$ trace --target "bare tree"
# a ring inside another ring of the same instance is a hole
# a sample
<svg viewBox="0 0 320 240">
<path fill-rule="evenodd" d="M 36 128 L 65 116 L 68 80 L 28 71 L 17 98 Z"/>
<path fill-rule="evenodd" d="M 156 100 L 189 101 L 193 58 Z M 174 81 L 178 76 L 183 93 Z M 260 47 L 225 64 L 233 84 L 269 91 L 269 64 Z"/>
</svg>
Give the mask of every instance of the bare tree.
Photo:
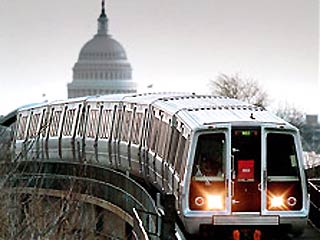
<svg viewBox="0 0 320 240">
<path fill-rule="evenodd" d="M 248 78 L 242 78 L 239 74 L 229 75 L 223 73 L 218 76 L 216 80 L 211 80 L 209 84 L 213 94 L 242 100 L 257 106 L 266 107 L 268 100 L 268 96 L 266 92 L 262 88 L 256 80 Z"/>
<path fill-rule="evenodd" d="M 300 129 L 302 128 L 305 122 L 305 118 L 304 116 L 305 114 L 293 105 L 286 103 L 285 104 L 279 107 L 278 108 L 275 112 L 276 115 L 295 126 Z"/>
</svg>

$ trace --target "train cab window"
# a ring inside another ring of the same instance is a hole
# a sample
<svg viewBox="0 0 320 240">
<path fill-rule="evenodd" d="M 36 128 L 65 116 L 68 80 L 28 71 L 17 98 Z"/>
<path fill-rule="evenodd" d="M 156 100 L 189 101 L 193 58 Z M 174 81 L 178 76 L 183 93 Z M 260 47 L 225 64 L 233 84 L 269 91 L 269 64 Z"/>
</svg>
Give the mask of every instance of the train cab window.
<svg viewBox="0 0 320 240">
<path fill-rule="evenodd" d="M 209 181 L 222 180 L 224 177 L 225 169 L 224 164 L 225 166 L 226 138 L 225 133 L 214 133 L 210 134 L 204 134 L 199 136 L 197 144 L 194 162 L 193 171 L 193 179 L 197 181 L 202 181 L 200 180 Z"/>
<path fill-rule="evenodd" d="M 298 167 L 296 150 L 295 145 L 294 138 L 291 134 L 272 133 L 267 134 L 267 166 L 268 176 L 285 176 L 298 177 Z"/>
</svg>

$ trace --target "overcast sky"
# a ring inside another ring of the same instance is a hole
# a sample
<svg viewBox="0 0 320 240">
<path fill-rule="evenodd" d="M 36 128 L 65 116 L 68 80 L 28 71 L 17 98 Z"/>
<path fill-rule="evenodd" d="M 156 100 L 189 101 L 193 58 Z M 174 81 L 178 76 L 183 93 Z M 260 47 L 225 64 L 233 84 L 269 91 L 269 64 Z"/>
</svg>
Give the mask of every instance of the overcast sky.
<svg viewBox="0 0 320 240">
<path fill-rule="evenodd" d="M 149 83 L 154 85 L 153 91 L 189 91 L 203 93 L 208 93 L 208 82 L 220 73 L 234 74 L 238 73 L 245 77 L 256 78 L 275 100 L 273 104 L 279 101 L 292 103 L 309 113 L 320 113 L 320 108 L 315 99 L 319 100 L 318 71 L 319 5 L 317 0 L 161 0 L 108 0 L 107 5 L 110 32 L 125 48 L 133 69 L 133 78 L 138 82 L 140 91 L 144 91 Z M 5 114 L 21 105 L 46 99 L 63 99 L 67 97 L 67 83 L 72 81 L 72 68 L 77 59 L 80 49 L 97 31 L 97 18 L 100 12 L 100 0 L 30 0 L 26 1 L 16 0 L 0 0 L 0 102 L 0 115 Z"/>
</svg>

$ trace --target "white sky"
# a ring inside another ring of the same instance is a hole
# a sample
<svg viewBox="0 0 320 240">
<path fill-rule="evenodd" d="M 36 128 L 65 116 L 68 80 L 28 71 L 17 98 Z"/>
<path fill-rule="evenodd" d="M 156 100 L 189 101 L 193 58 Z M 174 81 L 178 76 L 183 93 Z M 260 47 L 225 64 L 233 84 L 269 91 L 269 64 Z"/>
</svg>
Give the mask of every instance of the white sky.
<svg viewBox="0 0 320 240">
<path fill-rule="evenodd" d="M 318 60 L 319 20 L 319 5 L 317 0 L 197 0 L 108 0 L 107 5 L 107 12 L 110 22 L 110 32 L 125 48 L 133 69 L 133 78 L 138 82 L 140 91 L 144 91 L 149 83 L 154 85 L 153 91 L 189 91 L 209 94 L 208 82 L 220 73 L 232 74 L 236 73 L 258 80 L 271 96 L 273 105 L 280 101 L 286 101 L 309 113 L 320 113 L 318 80 L 319 64 Z M 81 47 L 96 33 L 97 25 L 96 20 L 100 12 L 100 0 L 57 0 L 53 1 L 43 0 L 0 0 L 0 116 L 22 105 L 43 100 L 63 99 L 67 97 L 67 83 L 72 81 L 72 68 L 77 59 Z"/>
</svg>

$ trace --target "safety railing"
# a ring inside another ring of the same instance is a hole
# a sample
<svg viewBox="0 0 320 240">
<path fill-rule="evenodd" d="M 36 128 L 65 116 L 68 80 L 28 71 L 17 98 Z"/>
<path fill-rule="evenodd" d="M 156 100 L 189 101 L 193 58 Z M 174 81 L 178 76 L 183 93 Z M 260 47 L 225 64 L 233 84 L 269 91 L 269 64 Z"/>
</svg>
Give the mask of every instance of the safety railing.
<svg viewBox="0 0 320 240">
<path fill-rule="evenodd" d="M 320 179 L 309 179 L 308 181 L 310 197 L 310 207 L 309 218 L 314 225 L 318 228 L 320 228 Z"/>
<path fill-rule="evenodd" d="M 153 213 L 134 208 L 133 210 L 134 214 L 134 232 L 136 235 L 136 239 L 147 240 L 158 240 L 160 239 L 161 229 L 161 216 L 158 214 Z"/>
<path fill-rule="evenodd" d="M 133 226 L 137 230 L 142 228 L 147 230 L 147 239 L 159 239 L 159 226 L 160 216 L 157 208 L 153 200 L 146 190 L 131 178 L 112 169 L 101 166 L 76 163 L 60 162 L 43 162 L 39 161 L 20 161 L 3 164 L 1 166 L 1 175 L 0 180 L 1 186 L 6 188 L 45 189 L 64 191 L 70 191 L 70 186 L 72 186 L 73 191 L 78 194 L 82 194 L 106 201 L 120 208 L 127 213 L 132 216 L 133 222 L 138 223 L 139 228 Z M 143 239 L 144 234 L 139 233 L 139 239 Z M 139 212 L 139 222 L 136 221 L 137 212 Z M 6 175 L 3 173 L 10 173 Z"/>
</svg>

